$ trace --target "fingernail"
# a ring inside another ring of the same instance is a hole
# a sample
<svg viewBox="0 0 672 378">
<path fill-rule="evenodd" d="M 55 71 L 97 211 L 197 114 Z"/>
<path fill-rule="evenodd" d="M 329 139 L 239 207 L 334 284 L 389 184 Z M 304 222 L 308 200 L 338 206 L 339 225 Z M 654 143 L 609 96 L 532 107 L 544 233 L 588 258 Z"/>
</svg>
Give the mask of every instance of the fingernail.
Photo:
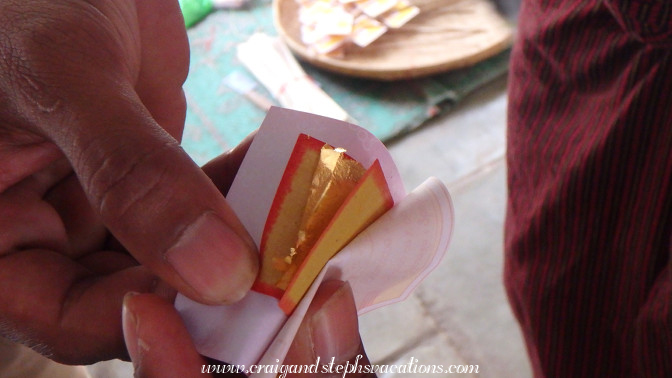
<svg viewBox="0 0 672 378">
<path fill-rule="evenodd" d="M 125 342 L 131 360 L 135 362 L 139 361 L 140 357 L 138 349 L 137 319 L 135 315 L 132 311 L 129 306 L 130 299 L 138 293 L 130 292 L 124 295 L 122 311 L 122 325 Z"/>
<path fill-rule="evenodd" d="M 256 257 L 251 250 L 250 246 L 214 213 L 205 213 L 186 229 L 178 241 L 166 254 L 166 259 L 187 284 L 191 286 L 204 300 L 213 304 L 220 304 L 233 302 L 242 298 L 250 288 L 256 276 L 257 270 Z"/>
<path fill-rule="evenodd" d="M 326 364 L 333 358 L 338 363 L 350 360 L 360 351 L 361 340 L 359 334 L 357 316 L 355 309 L 355 304 L 351 289 L 348 283 L 344 282 L 311 318 L 311 335 L 315 356 Z"/>
</svg>

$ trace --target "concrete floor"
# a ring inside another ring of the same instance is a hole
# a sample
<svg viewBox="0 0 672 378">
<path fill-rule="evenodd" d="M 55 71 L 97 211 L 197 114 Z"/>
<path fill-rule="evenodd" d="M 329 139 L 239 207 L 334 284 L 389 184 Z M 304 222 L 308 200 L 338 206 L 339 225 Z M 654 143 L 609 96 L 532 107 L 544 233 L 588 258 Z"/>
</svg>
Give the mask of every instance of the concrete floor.
<svg viewBox="0 0 672 378">
<path fill-rule="evenodd" d="M 412 357 L 418 360 L 417 364 L 459 364 L 480 365 L 479 377 L 530 377 L 531 373 L 518 326 L 509 308 L 501 281 L 502 261 L 502 231 L 506 199 L 505 148 L 506 80 L 501 78 L 468 98 L 449 114 L 434 120 L 412 134 L 388 145 L 409 190 L 421 183 L 427 176 L 435 176 L 444 181 L 452 194 L 455 208 L 455 231 L 447 256 L 441 264 L 414 293 L 407 301 L 374 311 L 361 317 L 360 327 L 368 354 L 376 363 L 395 364 L 408 363 Z M 398 374 L 389 377 L 418 376 Z"/>
</svg>

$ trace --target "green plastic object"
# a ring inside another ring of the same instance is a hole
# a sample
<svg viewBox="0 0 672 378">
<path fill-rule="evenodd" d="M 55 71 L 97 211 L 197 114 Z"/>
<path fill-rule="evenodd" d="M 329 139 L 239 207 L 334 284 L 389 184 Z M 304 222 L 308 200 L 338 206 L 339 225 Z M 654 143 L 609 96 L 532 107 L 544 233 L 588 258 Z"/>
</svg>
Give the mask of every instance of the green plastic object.
<svg viewBox="0 0 672 378">
<path fill-rule="evenodd" d="M 213 11 L 213 0 L 179 0 L 179 4 L 181 8 L 185 22 L 185 26 L 188 28 L 192 26 L 200 21 Z"/>
</svg>

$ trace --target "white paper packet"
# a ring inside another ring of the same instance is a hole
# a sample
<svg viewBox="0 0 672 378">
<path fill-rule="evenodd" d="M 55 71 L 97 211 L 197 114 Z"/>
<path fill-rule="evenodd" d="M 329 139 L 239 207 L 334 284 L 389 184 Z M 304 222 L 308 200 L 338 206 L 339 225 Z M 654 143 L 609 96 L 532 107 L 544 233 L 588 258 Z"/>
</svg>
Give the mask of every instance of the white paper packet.
<svg viewBox="0 0 672 378">
<path fill-rule="evenodd" d="M 227 197 L 229 203 L 258 245 L 260 241 L 269 210 L 295 142 L 301 132 L 331 145 L 346 148 L 350 156 L 367 168 L 377 159 L 383 169 L 395 206 L 354 239 L 327 264 L 289 318 L 280 309 L 276 298 L 252 291 L 238 303 L 226 306 L 205 306 L 178 294 L 175 303 L 200 353 L 206 356 L 235 365 L 249 366 L 253 364 L 276 365 L 282 362 L 310 303 L 321 282 L 326 279 L 337 279 L 350 282 L 359 314 L 405 299 L 429 272 L 436 267 L 447 250 L 453 227 L 453 210 L 449 193 L 440 180 L 431 178 L 407 195 L 393 160 L 383 144 L 365 129 L 342 121 L 296 111 L 274 107 L 269 112 L 247 153 Z M 271 377 L 275 374 L 254 374 L 255 377 Z"/>
</svg>

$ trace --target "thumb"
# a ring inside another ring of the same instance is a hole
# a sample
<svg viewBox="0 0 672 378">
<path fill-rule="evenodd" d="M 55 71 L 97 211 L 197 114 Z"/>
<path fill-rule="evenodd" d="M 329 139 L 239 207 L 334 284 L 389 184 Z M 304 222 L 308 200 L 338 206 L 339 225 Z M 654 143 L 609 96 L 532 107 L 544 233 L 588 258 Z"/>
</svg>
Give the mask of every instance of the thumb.
<svg viewBox="0 0 672 378">
<path fill-rule="evenodd" d="M 284 365 L 312 365 L 319 361 L 318 372 L 324 376 L 355 377 L 375 377 L 375 374 L 369 373 L 369 359 L 365 353 L 359 333 L 357 312 L 353 295 L 349 283 L 340 281 L 327 281 L 321 285 L 312 302 L 284 361 Z"/>
<path fill-rule="evenodd" d="M 246 293 L 256 276 L 257 264 L 254 244 L 248 234 L 213 183 L 179 146 L 177 142 L 158 125 L 136 97 L 132 94 L 127 97 L 107 99 L 104 104 L 89 104 L 96 109 L 105 109 L 93 119 L 80 118 L 68 142 L 57 141 L 69 158 L 91 202 L 109 229 L 136 259 L 177 289 L 192 298 L 206 303 L 215 304 L 238 300 Z"/>
</svg>

